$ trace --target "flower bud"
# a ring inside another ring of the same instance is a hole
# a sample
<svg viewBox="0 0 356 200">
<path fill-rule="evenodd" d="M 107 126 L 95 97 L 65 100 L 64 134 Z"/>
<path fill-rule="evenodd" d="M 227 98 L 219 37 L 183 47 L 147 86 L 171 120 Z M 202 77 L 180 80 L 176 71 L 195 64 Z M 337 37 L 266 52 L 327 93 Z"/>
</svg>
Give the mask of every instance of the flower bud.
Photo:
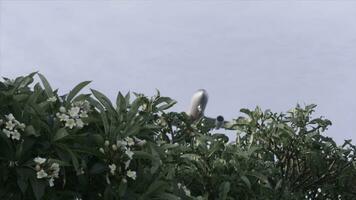
<svg viewBox="0 0 356 200">
<path fill-rule="evenodd" d="M 14 167 L 15 166 L 15 162 L 14 161 L 10 161 L 9 166 L 10 167 Z"/>
<path fill-rule="evenodd" d="M 59 108 L 59 110 L 61 113 L 65 113 L 66 112 L 66 108 L 62 106 Z"/>
<path fill-rule="evenodd" d="M 36 171 L 40 171 L 41 169 L 40 165 L 38 163 L 35 168 Z"/>
</svg>

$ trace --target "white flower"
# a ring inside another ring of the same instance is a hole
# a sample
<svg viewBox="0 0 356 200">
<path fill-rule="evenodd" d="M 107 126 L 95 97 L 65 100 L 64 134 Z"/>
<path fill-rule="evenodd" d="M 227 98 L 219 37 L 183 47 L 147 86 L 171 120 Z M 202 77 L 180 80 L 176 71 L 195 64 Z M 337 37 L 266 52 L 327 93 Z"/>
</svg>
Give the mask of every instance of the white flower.
<svg viewBox="0 0 356 200">
<path fill-rule="evenodd" d="M 72 107 L 68 112 L 70 116 L 74 118 L 78 117 L 78 116 L 80 109 L 79 107 Z"/>
<path fill-rule="evenodd" d="M 191 193 L 189 189 L 185 186 L 182 187 L 182 188 L 187 196 L 191 196 Z"/>
<path fill-rule="evenodd" d="M 49 175 L 42 169 L 41 170 L 37 172 L 37 178 L 40 179 L 45 178 Z"/>
<path fill-rule="evenodd" d="M 16 161 L 10 161 L 9 163 L 9 167 L 14 167 L 16 165 L 15 162 Z"/>
<path fill-rule="evenodd" d="M 59 109 L 59 110 L 61 113 L 65 113 L 66 112 L 66 108 L 63 106 L 62 105 Z"/>
<path fill-rule="evenodd" d="M 131 160 L 129 160 L 125 162 L 125 169 L 127 169 L 129 167 Z"/>
<path fill-rule="evenodd" d="M 19 123 L 18 125 L 21 130 L 24 131 L 24 130 L 26 127 L 27 126 L 23 123 Z"/>
<path fill-rule="evenodd" d="M 110 168 L 110 172 L 113 176 L 115 174 L 116 166 L 115 164 L 112 164 L 108 166 Z"/>
<path fill-rule="evenodd" d="M 134 171 L 129 170 L 128 169 L 127 174 L 128 177 L 133 179 L 134 181 L 136 178 L 136 172 Z"/>
<path fill-rule="evenodd" d="M 113 144 L 112 146 L 112 150 L 115 151 L 118 149 L 117 145 Z"/>
<path fill-rule="evenodd" d="M 78 115 L 82 118 L 88 117 L 87 112 L 85 111 L 81 111 L 80 115 Z"/>
<path fill-rule="evenodd" d="M 109 184 L 110 186 L 111 182 L 109 178 L 109 174 L 105 174 L 107 175 L 105 176 L 107 184 Z"/>
<path fill-rule="evenodd" d="M 35 157 L 33 161 L 37 164 L 42 164 L 46 162 L 46 158 L 36 157 L 36 159 Z"/>
<path fill-rule="evenodd" d="M 57 116 L 60 120 L 61 121 L 67 121 L 69 118 L 69 116 L 63 113 L 62 114 L 58 113 L 56 114 Z"/>
<path fill-rule="evenodd" d="M 70 128 L 71 130 L 76 124 L 74 119 L 68 119 L 65 124 L 65 126 Z"/>
<path fill-rule="evenodd" d="M 60 168 L 58 163 L 53 163 L 50 168 L 52 171 L 52 176 L 58 178 L 59 174 Z"/>
<path fill-rule="evenodd" d="M 118 145 L 116 146 L 123 147 L 127 145 L 127 142 L 126 141 L 118 140 L 117 140 L 116 144 Z"/>
<path fill-rule="evenodd" d="M 81 175 L 85 174 L 85 172 L 83 168 L 80 168 L 80 172 L 77 174 Z"/>
<path fill-rule="evenodd" d="M 105 152 L 104 148 L 99 148 L 99 151 L 104 154 Z"/>
<path fill-rule="evenodd" d="M 5 128 L 9 130 L 13 130 L 16 125 L 16 123 L 15 125 L 12 121 L 8 121 L 7 123 L 6 121 L 6 127 Z"/>
<path fill-rule="evenodd" d="M 134 156 L 134 152 L 133 152 L 129 149 L 127 149 L 125 153 L 126 153 L 129 158 L 132 159 L 133 154 Z"/>
<path fill-rule="evenodd" d="M 20 136 L 21 136 L 19 132 L 16 130 L 15 131 L 11 133 L 14 133 L 12 135 L 12 139 L 15 140 L 20 140 Z"/>
<path fill-rule="evenodd" d="M 15 120 L 15 118 L 12 113 L 7 114 L 9 115 L 5 115 L 5 117 L 8 118 L 6 119 L 10 121 Z"/>
<path fill-rule="evenodd" d="M 84 124 L 82 120 L 78 118 L 77 120 L 76 118 L 76 123 L 78 128 L 83 128 L 84 126 Z"/>
<path fill-rule="evenodd" d="M 107 139 L 104 143 L 104 144 L 107 148 L 110 144 L 110 143 Z"/>
<path fill-rule="evenodd" d="M 49 102 L 56 102 L 57 100 L 58 99 L 54 96 L 51 97 L 46 100 Z"/>
<path fill-rule="evenodd" d="M 6 129 L 1 130 L 5 133 L 8 138 L 10 138 L 13 133 L 13 132 Z"/>
<path fill-rule="evenodd" d="M 49 180 L 49 186 L 52 187 L 54 186 L 54 178 L 52 176 Z"/>
<path fill-rule="evenodd" d="M 133 146 L 135 144 L 133 139 L 129 137 L 126 137 L 125 139 L 127 142 L 128 147 L 129 146 Z"/>
<path fill-rule="evenodd" d="M 143 111 L 147 109 L 147 104 L 144 104 L 139 107 L 139 111 Z"/>
</svg>

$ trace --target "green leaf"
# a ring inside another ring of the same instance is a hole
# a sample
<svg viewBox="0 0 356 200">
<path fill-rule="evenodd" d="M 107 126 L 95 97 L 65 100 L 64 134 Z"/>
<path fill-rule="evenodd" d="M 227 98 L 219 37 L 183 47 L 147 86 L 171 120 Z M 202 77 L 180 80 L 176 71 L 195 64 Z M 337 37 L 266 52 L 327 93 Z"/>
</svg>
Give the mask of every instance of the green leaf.
<svg viewBox="0 0 356 200">
<path fill-rule="evenodd" d="M 89 173 L 92 174 L 100 174 L 106 171 L 107 170 L 107 166 L 102 163 L 96 162 L 98 163 L 96 163 L 90 168 Z"/>
<path fill-rule="evenodd" d="M 15 148 L 13 146 L 11 141 L 6 137 L 4 133 L 0 130 L 0 156 L 6 158 L 8 160 L 13 160 L 15 155 Z"/>
<path fill-rule="evenodd" d="M 73 88 L 69 93 L 67 97 L 67 101 L 70 102 L 71 102 L 72 99 L 86 86 L 90 83 L 92 82 L 90 81 L 84 81 L 80 83 Z"/>
<path fill-rule="evenodd" d="M 280 179 L 275 186 L 275 190 L 278 190 L 282 187 L 283 179 Z"/>
<path fill-rule="evenodd" d="M 41 135 L 37 132 L 36 131 L 32 125 L 28 125 L 27 127 L 26 125 L 25 132 L 28 136 L 34 135 L 33 136 L 37 137 Z"/>
<path fill-rule="evenodd" d="M 41 200 L 45 193 L 46 185 L 47 187 L 48 182 L 34 178 L 32 179 L 30 179 L 30 181 L 33 191 L 34 194 L 36 199 L 39 200 Z"/>
<path fill-rule="evenodd" d="M 64 138 L 69 135 L 69 134 L 65 128 L 60 128 L 60 130 L 59 128 L 53 138 L 53 141 L 57 141 Z"/>
<path fill-rule="evenodd" d="M 125 96 L 126 105 L 127 107 L 130 103 L 130 92 L 128 92 Z"/>
<path fill-rule="evenodd" d="M 79 172 L 79 163 L 78 159 L 76 155 L 70 148 L 65 145 L 57 143 L 56 142 L 56 146 L 62 149 L 68 153 L 70 158 L 71 158 L 74 169 L 78 172 Z"/>
<path fill-rule="evenodd" d="M 90 94 L 81 94 L 77 95 L 75 98 L 74 97 L 72 101 L 74 102 L 79 101 L 89 100 L 87 99 L 92 95 Z"/>
<path fill-rule="evenodd" d="M 34 177 L 35 173 L 33 170 L 25 168 L 18 168 L 16 169 L 17 175 L 17 184 L 19 187 L 22 193 L 25 194 L 28 187 L 30 177 Z"/>
<path fill-rule="evenodd" d="M 230 190 L 230 184 L 231 186 L 230 182 L 226 181 L 222 183 L 219 188 L 219 200 L 226 200 L 229 192 Z"/>
<path fill-rule="evenodd" d="M 28 187 L 28 181 L 27 179 L 23 179 L 23 178 L 19 176 L 17 179 L 17 184 L 23 194 L 25 194 L 26 191 Z"/>
<path fill-rule="evenodd" d="M 117 96 L 116 101 L 117 111 L 121 112 L 126 110 L 127 108 L 127 99 L 128 101 L 130 96 L 129 93 L 126 95 L 127 98 L 124 97 L 120 91 Z"/>
<path fill-rule="evenodd" d="M 201 157 L 200 156 L 196 154 L 190 154 L 192 153 L 188 154 L 185 154 L 181 155 L 181 158 L 185 158 L 190 160 L 193 161 L 198 161 Z"/>
<path fill-rule="evenodd" d="M 151 160 L 155 159 L 152 154 L 142 151 L 132 151 L 134 152 L 134 156 L 132 156 L 136 159 L 147 159 Z"/>
<path fill-rule="evenodd" d="M 119 186 L 118 193 L 120 197 L 123 197 L 124 196 L 128 186 L 127 183 L 126 179 L 124 182 L 124 179 L 122 179 Z"/>
<path fill-rule="evenodd" d="M 158 197 L 157 195 L 158 199 L 165 200 L 180 200 L 182 199 L 178 196 L 168 193 L 161 193 L 163 194 L 159 194 Z"/>
<path fill-rule="evenodd" d="M 13 98 L 14 100 L 20 102 L 25 100 L 30 96 L 27 94 L 17 94 L 19 95 L 14 95 Z"/>
<path fill-rule="evenodd" d="M 45 91 L 48 97 L 52 97 L 54 96 L 53 91 L 48 81 L 47 80 L 42 74 L 38 73 L 38 75 L 45 89 Z"/>
<path fill-rule="evenodd" d="M 243 108 L 239 110 L 241 111 L 239 112 L 247 114 L 249 116 L 253 115 L 252 114 L 252 113 L 249 109 Z"/>
<path fill-rule="evenodd" d="M 156 106 L 158 111 L 161 111 L 166 110 L 170 108 L 176 104 L 177 102 L 174 100 L 168 97 L 159 97 L 154 103 L 153 105 Z M 164 103 L 163 105 L 159 105 L 163 103 Z"/>
<path fill-rule="evenodd" d="M 154 181 L 151 185 L 150 183 L 150 185 L 146 191 L 145 192 L 145 193 L 140 196 L 139 200 L 142 200 L 151 199 L 150 196 L 151 198 L 154 194 L 160 192 L 158 191 L 163 191 L 164 189 L 167 185 L 167 183 L 163 181 L 159 180 Z"/>
<path fill-rule="evenodd" d="M 104 143 L 104 139 L 102 135 L 98 134 L 90 134 L 89 136 L 92 141 L 97 145 L 102 145 Z"/>
<path fill-rule="evenodd" d="M 115 110 L 109 98 L 108 99 L 105 95 L 98 91 L 93 89 L 91 89 L 91 90 L 93 94 L 96 98 L 104 107 L 105 108 L 110 112 L 113 113 L 115 112 Z"/>
<path fill-rule="evenodd" d="M 34 81 L 33 77 L 36 73 L 37 75 L 37 72 L 34 72 L 25 77 L 23 79 L 20 83 L 18 88 L 21 88 L 26 87 L 32 83 Z"/>
<path fill-rule="evenodd" d="M 100 114 L 102 122 L 103 122 L 104 130 L 105 133 L 109 133 L 110 127 L 107 115 L 106 114 L 104 107 L 96 100 L 90 97 L 89 96 L 88 100 L 91 104 L 92 105 L 98 109 L 100 110 Z"/>
<path fill-rule="evenodd" d="M 251 188 L 251 184 L 249 180 L 246 176 L 243 175 L 240 177 L 241 179 L 246 185 L 250 190 Z"/>
<path fill-rule="evenodd" d="M 159 155 L 154 145 L 150 143 L 150 147 L 152 155 L 154 159 L 152 159 L 152 166 L 150 172 L 151 170 L 151 174 L 154 174 L 159 168 L 161 164 L 161 160 Z"/>
</svg>

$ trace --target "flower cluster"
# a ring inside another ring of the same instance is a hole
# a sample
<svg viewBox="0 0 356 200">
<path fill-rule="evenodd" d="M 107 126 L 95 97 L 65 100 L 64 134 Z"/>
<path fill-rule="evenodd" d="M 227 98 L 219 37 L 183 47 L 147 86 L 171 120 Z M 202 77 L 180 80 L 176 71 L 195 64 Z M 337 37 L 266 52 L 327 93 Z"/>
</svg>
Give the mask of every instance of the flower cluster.
<svg viewBox="0 0 356 200">
<path fill-rule="evenodd" d="M 7 137 L 12 139 L 13 140 L 20 140 L 21 136 L 20 132 L 18 131 L 24 131 L 24 130 L 26 127 L 27 126 L 23 123 L 21 123 L 17 120 L 16 120 L 12 113 L 5 115 L 6 120 L 5 124 L 3 120 L 0 120 L 0 127 L 4 125 L 6 126 L 2 129 L 2 131 Z"/>
<path fill-rule="evenodd" d="M 53 103 L 57 101 L 57 97 L 55 96 L 51 96 L 53 97 L 50 97 L 46 100 L 49 102 Z"/>
<path fill-rule="evenodd" d="M 184 192 L 186 194 L 184 195 L 191 196 L 191 191 L 184 185 L 180 183 L 177 184 L 177 185 L 180 190 L 181 188 Z"/>
<path fill-rule="evenodd" d="M 44 179 L 44 178 L 48 179 L 49 183 L 49 186 L 52 187 L 54 186 L 54 178 L 59 178 L 59 173 L 60 169 L 59 164 L 54 162 L 50 164 L 47 160 L 46 158 L 37 157 L 32 160 L 36 163 L 35 169 L 37 172 L 37 178 L 40 179 Z"/>
<path fill-rule="evenodd" d="M 137 176 L 136 175 L 136 171 L 128 170 L 126 172 L 126 176 L 134 180 L 135 180 Z M 110 174 L 115 175 L 117 167 L 116 164 L 112 163 L 113 164 L 109 164 L 108 166 L 110 170 Z"/>
<path fill-rule="evenodd" d="M 125 139 L 116 141 L 116 144 L 111 144 L 107 139 L 104 143 L 104 147 L 99 148 L 99 151 L 104 154 L 108 154 L 112 153 L 114 156 L 117 152 L 121 156 L 123 156 L 122 159 L 124 162 L 125 175 L 130 178 L 134 180 L 136 179 L 136 172 L 128 169 L 132 159 L 133 159 L 134 152 L 132 150 L 133 146 L 136 145 L 140 146 L 145 145 L 146 141 L 135 137 L 131 138 L 132 137 L 126 137 Z M 110 174 L 114 176 L 117 172 L 118 168 L 116 164 L 112 162 L 112 163 L 108 165 L 109 170 L 110 168 Z"/>
<path fill-rule="evenodd" d="M 75 127 L 79 128 L 83 128 L 85 124 L 82 120 L 82 118 L 84 118 L 88 117 L 88 113 L 90 110 L 90 106 L 89 102 L 85 100 L 86 101 L 77 101 L 71 104 L 71 107 L 67 109 L 65 107 L 61 106 L 58 113 L 56 113 L 57 118 L 61 121 L 65 122 L 65 127 L 72 129 Z"/>
</svg>

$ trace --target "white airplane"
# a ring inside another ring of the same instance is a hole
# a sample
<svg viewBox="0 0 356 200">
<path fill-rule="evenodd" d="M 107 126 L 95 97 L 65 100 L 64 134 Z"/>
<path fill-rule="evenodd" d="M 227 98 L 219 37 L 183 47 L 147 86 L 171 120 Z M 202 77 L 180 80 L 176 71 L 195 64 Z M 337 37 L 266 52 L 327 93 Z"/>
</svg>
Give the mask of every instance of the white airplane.
<svg viewBox="0 0 356 200">
<path fill-rule="evenodd" d="M 205 123 L 208 127 L 217 129 L 222 128 L 230 130 L 234 130 L 234 124 L 233 122 L 225 121 L 223 116 L 220 115 L 215 118 L 212 118 L 204 116 L 204 112 L 207 105 L 208 99 L 208 95 L 207 91 L 203 89 L 199 89 L 199 90 L 195 92 L 192 98 L 190 107 L 189 108 L 186 113 L 189 117 L 190 116 L 193 121 L 197 121 L 201 119 L 205 120 Z"/>
</svg>

